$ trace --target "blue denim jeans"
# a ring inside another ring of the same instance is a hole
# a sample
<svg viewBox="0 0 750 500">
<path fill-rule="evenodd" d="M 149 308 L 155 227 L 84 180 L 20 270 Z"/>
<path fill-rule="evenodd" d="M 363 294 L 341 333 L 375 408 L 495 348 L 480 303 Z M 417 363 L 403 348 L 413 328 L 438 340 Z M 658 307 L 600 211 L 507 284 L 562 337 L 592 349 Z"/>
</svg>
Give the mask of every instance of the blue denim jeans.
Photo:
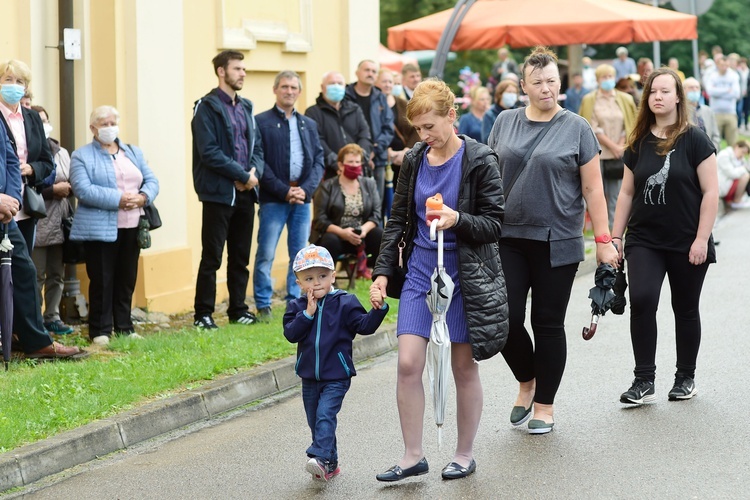
<svg viewBox="0 0 750 500">
<path fill-rule="evenodd" d="M 302 391 L 303 401 L 308 423 L 312 433 L 312 443 L 306 452 L 309 457 L 318 457 L 333 463 L 338 463 L 338 458 L 335 433 L 337 425 L 337 415 L 341 408 L 345 396 L 351 385 L 351 379 L 322 382 L 314 380 L 302 379 Z"/>
<path fill-rule="evenodd" d="M 270 307 L 273 290 L 273 286 L 270 275 L 277 247 L 283 228 L 287 225 L 287 242 L 289 257 L 286 288 L 287 294 L 285 298 L 287 302 L 296 298 L 300 295 L 300 289 L 296 282 L 296 278 L 292 270 L 292 262 L 297 252 L 307 245 L 310 233 L 311 216 L 310 203 L 302 204 L 303 205 L 284 203 L 265 202 L 260 204 L 259 213 L 259 227 L 257 241 L 257 248 L 253 278 L 255 304 L 258 309 Z"/>
</svg>

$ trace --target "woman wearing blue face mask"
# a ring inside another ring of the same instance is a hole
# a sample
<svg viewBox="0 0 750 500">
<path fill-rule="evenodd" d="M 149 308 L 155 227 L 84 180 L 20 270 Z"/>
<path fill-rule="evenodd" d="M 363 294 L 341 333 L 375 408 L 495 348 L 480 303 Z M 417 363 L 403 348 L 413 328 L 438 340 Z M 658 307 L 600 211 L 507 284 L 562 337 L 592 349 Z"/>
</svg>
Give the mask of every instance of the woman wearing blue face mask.
<svg viewBox="0 0 750 500">
<path fill-rule="evenodd" d="M 632 96 L 615 89 L 615 68 L 607 64 L 602 64 L 597 67 L 595 71 L 599 88 L 594 92 L 587 94 L 582 100 L 579 112 L 591 125 L 601 147 L 600 158 L 610 229 L 613 223 L 615 208 L 623 175 L 624 164 L 622 159 L 627 138 L 635 125 L 636 109 Z"/>
<path fill-rule="evenodd" d="M 31 72 L 28 66 L 21 61 L 11 60 L 0 64 L 0 114 L 0 120 L 5 127 L 16 154 L 20 160 L 23 189 L 41 189 L 44 179 L 54 171 L 54 161 L 46 139 L 42 121 L 38 113 L 20 105 L 21 100 L 28 89 L 31 79 Z M 30 216 L 22 209 L 15 218 L 26 243 L 29 253 L 32 251 L 36 224 L 36 219 Z"/>
<path fill-rule="evenodd" d="M 89 293 L 89 335 L 93 343 L 105 346 L 113 333 L 139 338 L 134 329 L 130 314 L 133 293 L 135 288 L 140 250 L 138 239 L 139 224 L 143 206 L 153 203 L 159 191 L 159 184 L 139 148 L 122 142 L 119 138 L 119 112 L 112 106 L 100 106 L 93 111 L 90 120 L 90 129 L 93 135 L 93 141 L 74 151 L 71 161 L 70 179 L 73 190 L 79 201 L 70 236 L 71 240 L 83 242 L 86 258 L 86 269 L 90 280 Z"/>
</svg>

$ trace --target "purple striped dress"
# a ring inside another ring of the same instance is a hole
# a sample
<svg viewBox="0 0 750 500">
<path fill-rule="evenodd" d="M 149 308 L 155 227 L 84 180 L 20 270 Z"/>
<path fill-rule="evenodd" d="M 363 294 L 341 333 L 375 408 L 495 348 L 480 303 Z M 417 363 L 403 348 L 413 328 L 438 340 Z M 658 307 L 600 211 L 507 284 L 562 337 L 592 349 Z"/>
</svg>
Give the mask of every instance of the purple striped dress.
<svg viewBox="0 0 750 500">
<path fill-rule="evenodd" d="M 458 197 L 465 146 L 463 142 L 458 151 L 443 165 L 433 166 L 428 163 L 427 156 L 429 148 L 425 151 L 416 181 L 414 197 L 417 216 L 417 231 L 412 252 L 408 262 L 408 271 L 401 295 L 397 328 L 397 335 L 412 334 L 429 338 L 432 322 L 432 315 L 426 303 L 426 294 L 430 287 L 431 276 L 437 265 L 437 242 L 431 241 L 425 215 L 426 211 L 425 204 L 427 198 L 441 192 L 445 206 L 457 209 Z M 446 317 L 451 340 L 455 343 L 468 343 L 469 339 L 458 273 L 459 264 L 455 233 L 449 229 L 444 231 L 444 267 L 456 286 Z"/>
</svg>

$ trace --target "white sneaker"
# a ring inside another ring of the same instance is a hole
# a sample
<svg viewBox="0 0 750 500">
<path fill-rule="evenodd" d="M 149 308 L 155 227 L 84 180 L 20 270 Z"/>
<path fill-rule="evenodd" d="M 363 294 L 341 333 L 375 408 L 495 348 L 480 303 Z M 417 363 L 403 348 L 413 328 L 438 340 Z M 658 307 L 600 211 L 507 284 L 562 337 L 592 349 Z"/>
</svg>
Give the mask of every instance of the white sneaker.
<svg viewBox="0 0 750 500">
<path fill-rule="evenodd" d="M 97 345 L 104 346 L 105 346 L 109 344 L 110 340 L 109 336 L 104 335 L 93 337 L 92 342 Z"/>
</svg>

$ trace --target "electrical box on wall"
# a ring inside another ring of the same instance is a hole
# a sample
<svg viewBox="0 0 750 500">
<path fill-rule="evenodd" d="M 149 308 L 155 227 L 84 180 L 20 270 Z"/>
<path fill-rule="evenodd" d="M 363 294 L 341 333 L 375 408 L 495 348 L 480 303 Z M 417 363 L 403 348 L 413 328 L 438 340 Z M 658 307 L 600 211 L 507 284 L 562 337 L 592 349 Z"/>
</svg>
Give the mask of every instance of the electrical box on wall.
<svg viewBox="0 0 750 500">
<path fill-rule="evenodd" d="M 70 60 L 77 60 L 81 59 L 81 30 L 66 28 L 63 31 L 63 42 L 65 59 Z"/>
</svg>

